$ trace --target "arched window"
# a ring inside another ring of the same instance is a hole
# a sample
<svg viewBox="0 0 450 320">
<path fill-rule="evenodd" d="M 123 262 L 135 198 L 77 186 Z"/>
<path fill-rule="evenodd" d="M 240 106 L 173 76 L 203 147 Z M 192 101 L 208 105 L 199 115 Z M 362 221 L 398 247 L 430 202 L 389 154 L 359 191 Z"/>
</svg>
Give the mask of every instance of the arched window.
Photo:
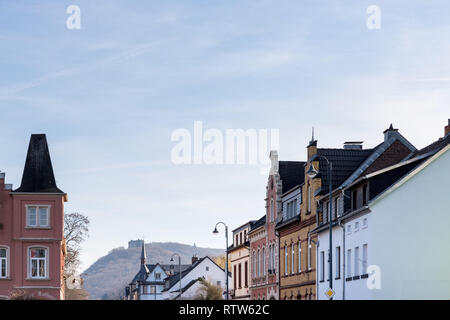
<svg viewBox="0 0 450 320">
<path fill-rule="evenodd" d="M 262 258 L 261 256 L 262 262 L 262 275 L 265 276 L 266 272 L 265 256 L 265 249 L 263 246 L 262 251 Z"/>
<path fill-rule="evenodd" d="M 288 273 L 288 247 L 286 244 L 284 248 L 285 254 L 285 263 L 284 261 L 285 269 L 285 275 L 289 274 Z"/>
<path fill-rule="evenodd" d="M 0 247 L 0 278 L 3 279 L 8 278 L 9 274 L 9 248 L 7 247 L 2 247 L 4 246 Z"/>
<path fill-rule="evenodd" d="M 44 247 L 30 247 L 28 250 L 28 255 L 29 263 L 28 272 L 29 278 L 38 279 L 44 279 L 48 278 L 48 248 Z"/>
<path fill-rule="evenodd" d="M 261 262 L 260 249 L 258 249 L 257 260 L 258 258 L 258 277 L 262 276 L 261 275 Z"/>
<path fill-rule="evenodd" d="M 291 273 L 294 274 L 295 272 L 295 256 L 294 243 L 292 243 L 291 246 Z"/>
</svg>

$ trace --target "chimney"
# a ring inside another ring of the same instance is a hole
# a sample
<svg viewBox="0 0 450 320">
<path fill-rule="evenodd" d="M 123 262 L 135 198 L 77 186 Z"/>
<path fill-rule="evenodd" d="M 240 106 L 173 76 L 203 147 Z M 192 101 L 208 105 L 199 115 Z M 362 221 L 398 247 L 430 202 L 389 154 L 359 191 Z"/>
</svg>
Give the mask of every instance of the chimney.
<svg viewBox="0 0 450 320">
<path fill-rule="evenodd" d="M 271 152 L 270 150 L 270 158 L 271 164 L 270 175 L 277 174 L 278 172 L 278 164 L 279 166 L 278 158 L 278 154 L 276 150 L 272 150 Z"/>
<path fill-rule="evenodd" d="M 390 126 L 390 127 L 383 132 L 384 134 L 384 142 L 386 142 L 392 137 L 396 136 L 398 131 L 398 129 L 393 128 L 392 122 Z"/>
<path fill-rule="evenodd" d="M 192 256 L 192 264 L 196 263 L 198 260 L 199 259 L 195 256 Z"/>
<path fill-rule="evenodd" d="M 449 135 L 450 131 L 450 119 L 448 119 L 448 124 L 449 125 L 445 126 L 445 132 L 444 137 L 447 136 L 448 133 Z"/>
<path fill-rule="evenodd" d="M 350 141 L 348 142 L 344 142 L 344 144 L 343 148 L 347 150 L 362 150 L 363 146 L 363 142 L 361 141 Z"/>
</svg>

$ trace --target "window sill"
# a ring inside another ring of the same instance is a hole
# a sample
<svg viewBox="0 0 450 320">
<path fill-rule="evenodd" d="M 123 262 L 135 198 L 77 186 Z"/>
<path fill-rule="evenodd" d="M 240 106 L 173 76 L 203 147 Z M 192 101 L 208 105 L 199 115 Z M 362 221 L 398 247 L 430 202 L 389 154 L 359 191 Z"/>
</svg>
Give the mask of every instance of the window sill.
<svg viewBox="0 0 450 320">
<path fill-rule="evenodd" d="M 9 277 L 2 277 L 1 276 L 0 281 L 10 281 L 13 280 Z"/>
<path fill-rule="evenodd" d="M 318 282 L 323 283 L 324 283 L 324 280 L 321 280 Z"/>
<path fill-rule="evenodd" d="M 43 227 L 37 226 L 39 227 L 26 226 L 25 229 L 28 230 L 49 230 L 53 228 L 50 227 Z"/>
<path fill-rule="evenodd" d="M 340 280 L 341 279 L 340 275 L 339 277 L 336 277 L 335 280 Z"/>
<path fill-rule="evenodd" d="M 354 277 L 351 279 L 356 280 L 360 279 L 360 276 L 352 276 Z"/>
<path fill-rule="evenodd" d="M 352 281 L 352 277 L 348 277 L 345 279 L 348 283 L 348 281 Z"/>
<path fill-rule="evenodd" d="M 362 276 L 361 274 L 361 279 L 365 279 L 368 278 L 368 274 L 363 274 Z"/>
<path fill-rule="evenodd" d="M 50 281 L 50 278 L 29 278 L 29 277 L 24 280 L 28 281 Z"/>
</svg>

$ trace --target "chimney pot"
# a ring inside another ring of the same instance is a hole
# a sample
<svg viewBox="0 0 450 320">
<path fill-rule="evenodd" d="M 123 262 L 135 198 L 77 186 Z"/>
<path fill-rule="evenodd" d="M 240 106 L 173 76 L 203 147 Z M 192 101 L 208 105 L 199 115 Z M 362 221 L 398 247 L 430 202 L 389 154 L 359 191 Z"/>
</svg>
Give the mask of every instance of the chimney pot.
<svg viewBox="0 0 450 320">
<path fill-rule="evenodd" d="M 362 150 L 363 146 L 363 142 L 361 141 L 348 141 L 350 142 L 345 142 L 343 148 L 347 150 Z"/>
<path fill-rule="evenodd" d="M 445 131 L 444 137 L 448 134 L 450 133 L 450 119 L 448 119 L 448 125 L 446 126 L 445 127 L 444 133 Z"/>
</svg>

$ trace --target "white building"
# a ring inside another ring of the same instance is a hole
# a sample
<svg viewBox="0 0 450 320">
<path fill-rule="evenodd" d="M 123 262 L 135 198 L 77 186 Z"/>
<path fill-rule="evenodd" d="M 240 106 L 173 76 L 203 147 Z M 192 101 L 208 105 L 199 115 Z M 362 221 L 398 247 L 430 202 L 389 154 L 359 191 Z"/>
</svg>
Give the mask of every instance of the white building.
<svg viewBox="0 0 450 320">
<path fill-rule="evenodd" d="M 337 223 L 333 225 L 333 272 L 332 277 L 335 294 L 334 299 L 450 299 L 450 234 L 448 230 L 450 223 L 450 155 L 449 148 L 450 136 L 446 127 L 446 136 L 395 165 L 364 175 L 345 188 L 344 194 L 349 194 L 350 210 L 338 215 Z M 328 277 L 329 270 L 328 263 L 329 234 L 326 224 L 318 228 L 317 285 L 319 299 L 328 299 L 325 294 L 329 286 Z"/>
<path fill-rule="evenodd" d="M 222 287 L 223 291 L 223 297 L 225 297 L 226 287 L 226 282 L 225 271 L 210 258 L 206 256 L 198 260 L 195 260 L 191 266 L 182 272 L 181 279 L 182 299 L 194 299 L 199 295 L 201 284 L 200 279 L 204 279 L 215 285 Z M 164 300 L 176 300 L 180 299 L 180 281 L 179 274 L 174 274 L 167 278 L 165 288 L 162 293 Z M 231 279 L 231 273 L 228 273 L 229 290 L 233 290 L 233 285 Z"/>
</svg>

